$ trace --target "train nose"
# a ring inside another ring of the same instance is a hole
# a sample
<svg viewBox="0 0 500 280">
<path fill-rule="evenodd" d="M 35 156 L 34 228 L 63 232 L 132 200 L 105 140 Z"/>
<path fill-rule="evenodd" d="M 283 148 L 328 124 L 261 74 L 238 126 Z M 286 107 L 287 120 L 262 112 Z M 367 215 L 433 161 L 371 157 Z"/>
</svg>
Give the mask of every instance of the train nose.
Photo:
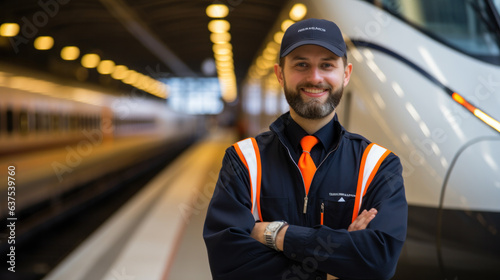
<svg viewBox="0 0 500 280">
<path fill-rule="evenodd" d="M 447 276 L 470 274 L 474 278 L 481 274 L 488 277 L 500 275 L 498 268 L 500 263 L 500 137 L 496 137 L 470 142 L 457 153 L 448 173 L 448 178 L 445 182 L 443 191 L 442 206 L 440 213 L 440 232 L 438 250 L 443 267 Z"/>
</svg>

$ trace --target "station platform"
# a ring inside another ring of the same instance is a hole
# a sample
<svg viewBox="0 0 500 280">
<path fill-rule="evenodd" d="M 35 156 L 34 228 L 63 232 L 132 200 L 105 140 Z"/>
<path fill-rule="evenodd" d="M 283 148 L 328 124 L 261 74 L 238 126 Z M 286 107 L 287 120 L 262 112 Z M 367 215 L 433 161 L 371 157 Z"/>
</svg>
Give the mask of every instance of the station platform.
<svg viewBox="0 0 500 280">
<path fill-rule="evenodd" d="M 224 130 L 216 130 L 187 150 L 159 174 L 146 186 L 122 207 L 51 272 L 43 279 L 48 280 L 61 280 L 71 279 L 75 280 L 94 279 L 114 280 L 121 279 L 150 280 L 159 279 L 211 279 L 206 250 L 202 235 L 202 230 L 206 211 L 217 180 L 225 149 L 237 140 L 234 133 Z"/>
</svg>

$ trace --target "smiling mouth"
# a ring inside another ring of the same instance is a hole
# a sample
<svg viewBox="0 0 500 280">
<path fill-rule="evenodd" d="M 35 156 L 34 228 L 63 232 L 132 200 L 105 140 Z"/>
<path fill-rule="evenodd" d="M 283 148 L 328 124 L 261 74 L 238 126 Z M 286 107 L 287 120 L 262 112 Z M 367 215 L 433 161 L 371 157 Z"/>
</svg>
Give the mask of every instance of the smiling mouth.
<svg viewBox="0 0 500 280">
<path fill-rule="evenodd" d="M 328 92 L 328 89 L 324 88 L 301 88 L 302 92 L 306 95 L 312 97 L 319 97 L 323 95 Z"/>
</svg>

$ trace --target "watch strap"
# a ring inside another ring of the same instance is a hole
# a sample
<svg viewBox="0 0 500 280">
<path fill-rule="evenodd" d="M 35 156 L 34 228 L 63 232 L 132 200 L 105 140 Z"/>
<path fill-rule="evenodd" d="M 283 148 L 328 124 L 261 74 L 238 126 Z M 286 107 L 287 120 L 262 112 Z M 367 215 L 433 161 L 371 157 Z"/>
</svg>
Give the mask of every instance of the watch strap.
<svg viewBox="0 0 500 280">
<path fill-rule="evenodd" d="M 276 239 L 277 235 L 282 228 L 286 225 L 288 225 L 289 224 L 285 221 L 274 221 L 269 224 L 266 228 L 264 232 L 264 236 L 266 243 L 267 246 L 278 251 L 280 251 L 279 250 L 276 245 Z"/>
</svg>

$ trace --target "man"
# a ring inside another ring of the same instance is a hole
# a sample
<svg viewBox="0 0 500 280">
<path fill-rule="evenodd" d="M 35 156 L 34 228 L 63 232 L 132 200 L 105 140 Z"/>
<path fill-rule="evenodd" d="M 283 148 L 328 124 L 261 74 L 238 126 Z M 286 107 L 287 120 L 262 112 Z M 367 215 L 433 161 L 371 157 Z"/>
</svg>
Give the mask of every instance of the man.
<svg viewBox="0 0 500 280">
<path fill-rule="evenodd" d="M 337 120 L 335 109 L 340 101 L 344 87 L 348 84 L 353 65 L 347 63 L 345 42 L 337 25 L 327 20 L 307 19 L 290 26 L 283 38 L 280 53 L 280 62 L 274 69 L 290 107 L 290 112 L 283 115 L 270 126 L 270 130 L 256 137 L 256 153 L 260 154 L 260 188 L 255 188 L 250 171 L 251 160 L 247 160 L 236 145 L 227 149 L 223 164 L 205 222 L 204 233 L 213 279 L 328 279 L 388 279 L 393 275 L 406 235 L 407 209 L 402 176 L 402 168 L 398 157 L 381 147 L 377 146 L 384 154 L 380 157 L 368 183 L 363 174 L 368 162 L 371 158 L 369 141 L 361 136 L 347 132 Z M 256 191 L 258 198 L 256 203 L 252 196 Z"/>
</svg>

